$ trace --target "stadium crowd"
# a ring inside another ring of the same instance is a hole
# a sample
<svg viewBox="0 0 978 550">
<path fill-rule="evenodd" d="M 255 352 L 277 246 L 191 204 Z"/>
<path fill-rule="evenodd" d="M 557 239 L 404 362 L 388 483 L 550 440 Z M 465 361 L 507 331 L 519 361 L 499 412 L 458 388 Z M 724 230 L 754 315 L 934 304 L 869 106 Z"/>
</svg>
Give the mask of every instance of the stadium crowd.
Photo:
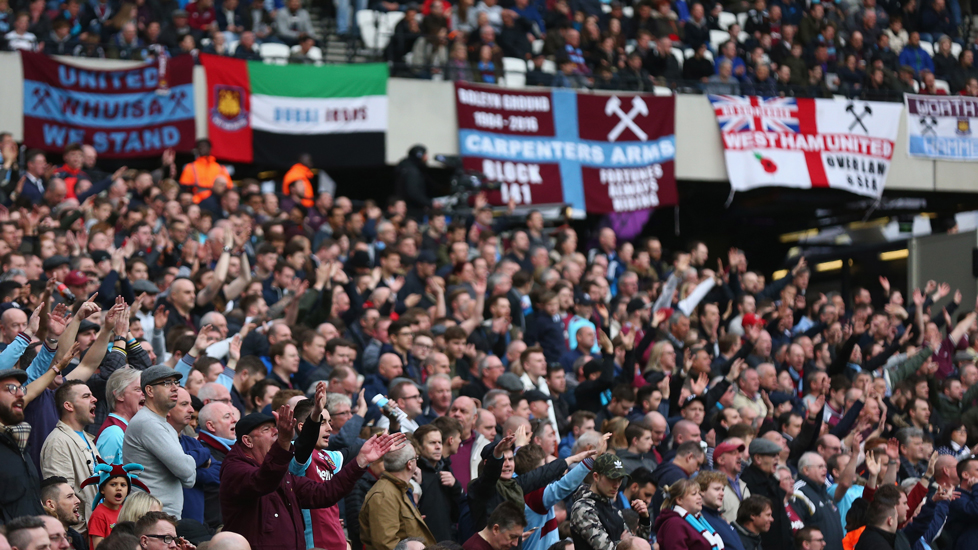
<svg viewBox="0 0 978 550">
<path fill-rule="evenodd" d="M 835 94 L 879 100 L 902 100 L 902 93 L 978 95 L 978 70 L 975 66 L 976 43 L 972 37 L 970 0 L 838 0 L 834 2 L 783 0 L 732 0 L 725 2 L 691 2 L 687 0 L 643 0 L 627 7 L 617 0 L 478 0 L 406 2 L 395 0 L 334 0 L 335 4 L 319 6 L 334 13 L 335 30 L 341 36 L 357 35 L 356 13 L 364 9 L 405 12 L 392 33 L 384 55 L 399 76 L 497 83 L 507 74 L 503 57 L 531 62 L 525 78 L 528 85 L 639 91 L 651 91 L 655 85 L 720 94 L 771 96 L 830 97 Z M 188 3 L 184 0 L 0 0 L 0 38 L 7 49 L 99 58 L 140 59 L 203 52 L 260 61 L 259 44 L 272 41 L 292 46 L 289 60 L 305 64 L 321 60 L 324 31 L 299 0 L 199 0 Z"/>
<path fill-rule="evenodd" d="M 297 163 L 274 192 L 249 179 L 234 183 L 201 140 L 196 161 L 178 168 L 169 154 L 155 171 L 103 172 L 91 147 L 69 146 L 59 167 L 38 150 L 21 153 L 9 134 L 0 135 L 0 516 L 0 547 L 21 550 L 325 549 L 332 550 L 569 550 L 787 550 L 972 549 L 978 540 L 978 384 L 976 311 L 945 283 L 929 281 L 923 289 L 893 289 L 887 279 L 847 295 L 809 291 L 810 273 L 803 256 L 777 281 L 751 269 L 744 250 L 712 251 L 700 241 L 669 254 L 655 237 L 620 243 L 611 227 L 580 236 L 569 226 L 547 229 L 540 211 L 506 226 L 478 196 L 471 214 L 451 217 L 418 199 L 425 155 L 410 156 L 398 167 L 397 192 L 384 205 L 320 190 L 308 167 Z"/>
</svg>

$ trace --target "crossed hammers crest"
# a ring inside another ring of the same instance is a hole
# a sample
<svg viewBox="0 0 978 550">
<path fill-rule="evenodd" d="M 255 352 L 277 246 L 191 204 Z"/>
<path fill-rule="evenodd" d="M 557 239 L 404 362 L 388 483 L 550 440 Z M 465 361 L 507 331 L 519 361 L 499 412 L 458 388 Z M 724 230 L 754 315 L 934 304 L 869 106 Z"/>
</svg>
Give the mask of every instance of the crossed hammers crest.
<svg viewBox="0 0 978 550">
<path fill-rule="evenodd" d="M 648 106 L 640 96 L 633 96 L 632 101 L 632 109 L 626 114 L 621 108 L 621 99 L 616 96 L 612 96 L 608 100 L 605 106 L 605 114 L 608 116 L 616 115 L 621 119 L 618 123 L 607 136 L 608 141 L 613 142 L 623 133 L 626 128 L 631 130 L 641 141 L 648 141 L 648 135 L 634 121 L 639 115 L 648 116 L 649 114 Z"/>
</svg>

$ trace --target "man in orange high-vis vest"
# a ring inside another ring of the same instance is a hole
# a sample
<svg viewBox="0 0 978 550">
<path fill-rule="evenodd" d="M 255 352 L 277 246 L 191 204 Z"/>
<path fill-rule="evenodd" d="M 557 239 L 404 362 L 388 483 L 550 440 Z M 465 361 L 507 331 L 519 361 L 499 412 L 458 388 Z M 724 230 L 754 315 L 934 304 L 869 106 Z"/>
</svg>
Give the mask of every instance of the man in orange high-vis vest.
<svg viewBox="0 0 978 550">
<path fill-rule="evenodd" d="M 287 196 L 291 196 L 293 200 L 301 204 L 306 208 L 312 208 L 314 204 L 314 197 L 313 178 L 314 174 L 311 169 L 312 163 L 311 157 L 308 153 L 304 153 L 299 156 L 298 162 L 289 169 L 283 180 L 283 194 Z"/>
<path fill-rule="evenodd" d="M 229 184 L 232 180 L 225 167 L 217 162 L 215 157 L 211 155 L 211 142 L 207 139 L 197 140 L 196 148 L 197 158 L 194 162 L 186 164 L 180 178 L 180 185 L 192 187 L 193 197 L 193 203 L 198 204 L 211 196 L 215 178 L 222 175 Z"/>
</svg>

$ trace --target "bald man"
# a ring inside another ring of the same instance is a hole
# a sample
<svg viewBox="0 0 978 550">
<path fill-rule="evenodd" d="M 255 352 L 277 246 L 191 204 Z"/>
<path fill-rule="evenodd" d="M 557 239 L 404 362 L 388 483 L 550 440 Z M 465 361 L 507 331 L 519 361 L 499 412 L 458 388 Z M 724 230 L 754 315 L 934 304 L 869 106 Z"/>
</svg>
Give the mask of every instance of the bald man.
<svg viewBox="0 0 978 550">
<path fill-rule="evenodd" d="M 0 348 L 5 349 L 7 345 L 13 342 L 19 333 L 24 331 L 28 325 L 28 315 L 23 311 L 16 308 L 12 308 L 5 311 L 0 317 L 0 337 L 2 337 L 2 345 Z"/>
<path fill-rule="evenodd" d="M 453 402 L 449 411 L 449 416 L 459 421 L 462 425 L 461 442 L 458 450 L 451 463 L 452 474 L 462 485 L 467 487 L 469 482 L 478 476 L 478 465 L 481 459 L 481 453 L 483 448 L 491 442 L 474 429 L 479 413 L 474 400 L 465 396 L 459 396 Z"/>
<path fill-rule="evenodd" d="M 652 435 L 652 449 L 648 454 L 649 458 L 653 458 L 657 465 L 662 463 L 664 459 L 658 448 L 665 439 L 668 429 L 668 424 L 666 418 L 659 412 L 653 411 L 646 414 L 644 418 L 644 423 L 650 427 Z"/>
<path fill-rule="evenodd" d="M 249 542 L 242 535 L 232 532 L 224 531 L 217 534 L 210 540 L 208 548 L 212 550 L 252 550 Z"/>
<path fill-rule="evenodd" d="M 196 293 L 194 284 L 189 278 L 178 278 L 170 286 L 169 296 L 161 302 L 170 314 L 164 329 L 164 334 L 168 334 L 171 329 L 176 326 L 188 326 L 196 332 L 198 328 L 198 320 L 190 314 L 196 305 Z"/>
</svg>

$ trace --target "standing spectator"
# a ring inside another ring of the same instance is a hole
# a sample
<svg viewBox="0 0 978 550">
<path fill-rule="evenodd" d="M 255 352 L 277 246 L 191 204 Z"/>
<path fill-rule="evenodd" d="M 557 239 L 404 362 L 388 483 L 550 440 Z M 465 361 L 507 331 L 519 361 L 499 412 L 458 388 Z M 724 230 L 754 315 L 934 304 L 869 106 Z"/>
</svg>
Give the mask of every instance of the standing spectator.
<svg viewBox="0 0 978 550">
<path fill-rule="evenodd" d="M 793 543 L 791 524 L 786 511 L 780 504 L 785 502 L 786 493 L 780 486 L 775 474 L 779 456 L 782 450 L 781 446 L 767 439 L 757 438 L 751 441 L 748 451 L 752 462 L 740 475 L 750 491 L 752 500 L 761 497 L 767 498 L 769 508 L 770 502 L 779 503 L 779 507 L 763 514 L 773 514 L 773 521 L 768 529 L 759 529 L 751 531 L 755 535 L 760 535 L 765 548 L 790 548 Z M 748 499 L 743 499 L 738 516 L 738 523 L 743 528 L 749 528 L 741 521 Z M 762 515 L 763 510 L 758 509 L 753 512 L 754 516 Z M 745 550 L 753 550 L 752 546 L 745 541 Z"/>
<path fill-rule="evenodd" d="M 515 503 L 506 501 L 498 505 L 488 519 L 486 527 L 473 535 L 461 546 L 465 550 L 508 550 L 520 543 L 527 523 L 523 510 Z"/>
<path fill-rule="evenodd" d="M 184 504 L 183 487 L 192 487 L 196 479 L 196 464 L 193 458 L 183 453 L 174 451 L 181 448 L 178 433 L 166 420 L 166 416 L 177 404 L 179 384 L 182 375 L 169 367 L 158 365 L 142 372 L 140 381 L 145 397 L 145 405 L 130 421 L 124 437 L 123 462 L 143 464 L 144 470 L 141 479 L 150 489 L 151 494 L 164 503 L 164 511 L 180 517 Z"/>
<path fill-rule="evenodd" d="M 35 515 L 24 515 L 11 518 L 5 522 L 6 532 L 6 539 L 0 539 L 0 543 L 9 541 L 9 547 L 15 550 L 50 550 L 50 540 L 43 520 Z"/>
<path fill-rule="evenodd" d="M 663 507 L 655 522 L 657 537 L 661 550 L 697 550 L 720 546 L 722 540 L 713 527 L 701 514 L 703 506 L 703 499 L 698 483 L 692 480 L 681 480 L 665 487 L 669 493 L 663 503 Z"/>
<path fill-rule="evenodd" d="M 617 497 L 622 480 L 627 474 L 620 460 L 612 454 L 603 454 L 595 459 L 591 484 L 583 489 L 580 497 L 573 505 L 568 515 L 571 523 L 571 533 L 575 549 L 586 550 L 613 550 L 621 540 L 626 528 L 622 513 L 614 507 L 614 501 Z M 638 530 L 632 535 L 648 540 L 651 534 L 651 519 L 645 502 L 635 498 L 630 504 L 633 510 L 639 514 Z"/>
<path fill-rule="evenodd" d="M 414 437 L 420 448 L 420 455 L 417 459 L 417 465 L 421 472 L 421 495 L 417 506 L 436 541 L 453 540 L 455 536 L 453 526 L 458 522 L 463 488 L 451 473 L 450 467 L 451 461 L 444 453 L 445 448 L 441 431 L 435 426 L 428 424 L 415 431 Z"/>
<path fill-rule="evenodd" d="M 772 501 L 764 496 L 755 495 L 748 498 L 742 502 L 737 515 L 737 521 L 734 526 L 740 537 L 744 550 L 762 550 L 762 536 L 772 531 L 778 520 L 774 514 Z M 780 548 L 791 548 L 791 546 L 785 546 Z M 763 548 L 768 548 L 765 544 Z"/>
<path fill-rule="evenodd" d="M 411 537 L 421 537 L 427 546 L 436 542 L 419 511 L 412 492 L 410 482 L 415 470 L 417 459 L 413 446 L 406 445 L 400 449 L 389 453 L 383 456 L 385 471 L 377 482 L 366 495 L 359 516 L 361 539 L 366 550 L 393 550 L 399 541 Z"/>
<path fill-rule="evenodd" d="M 36 35 L 28 30 L 30 19 L 30 15 L 21 11 L 15 17 L 13 30 L 6 33 L 4 37 L 9 49 L 14 50 L 35 51 L 38 47 L 38 39 Z"/>
<path fill-rule="evenodd" d="M 43 513 L 38 487 L 40 481 L 34 462 L 26 452 L 27 443 L 31 426 L 24 422 L 25 392 L 24 385 L 27 381 L 27 373 L 19 369 L 0 370 L 0 466 L 0 481 L 5 497 L 0 503 L 0 519 L 5 523 L 16 517 L 28 515 L 39 515 Z"/>
<path fill-rule="evenodd" d="M 210 452 L 213 467 L 219 472 L 225 456 L 235 441 L 235 426 L 236 410 L 229 404 L 218 402 L 214 402 L 204 406 L 199 413 L 198 419 L 200 443 Z M 223 525 L 219 496 L 219 483 L 217 484 L 208 484 L 204 486 L 204 512 L 205 524 L 213 530 Z"/>
<path fill-rule="evenodd" d="M 83 481 L 91 477 L 95 467 L 101 459 L 96 446 L 95 439 L 85 431 L 86 426 L 94 422 L 96 399 L 85 382 L 78 380 L 68 380 L 55 392 L 55 401 L 59 414 L 59 421 L 54 430 L 45 440 L 41 452 L 41 468 L 43 477 L 59 476 L 65 478 L 72 487 L 79 487 Z M 98 496 L 98 487 L 88 487 L 79 491 L 78 495 L 82 502 L 81 509 L 86 526 L 91 516 L 93 505 Z M 86 527 L 82 526 L 79 532 L 84 532 Z"/>
<path fill-rule="evenodd" d="M 122 368 L 113 373 L 106 383 L 105 392 L 109 413 L 96 435 L 96 444 L 99 453 L 108 464 L 121 464 L 122 458 L 124 435 L 129 422 L 132 418 L 141 408 L 145 397 L 140 386 L 140 371 L 132 368 Z"/>
<path fill-rule="evenodd" d="M 286 404 L 277 410 L 277 417 L 259 413 L 253 413 L 241 419 L 235 426 L 236 443 L 226 455 L 221 470 L 220 495 L 225 524 L 224 530 L 242 534 L 254 548 L 281 550 L 300 548 L 305 542 L 300 509 L 330 507 L 350 492 L 370 462 L 397 452 L 404 441 L 404 434 L 375 436 L 365 442 L 356 458 L 329 481 L 320 483 L 289 473 L 288 468 L 294 456 L 292 441 L 295 425 L 293 413 Z M 304 448 L 310 454 L 320 433 L 320 411 L 314 410 L 305 424 L 296 446 Z M 295 458 L 297 462 L 306 463 L 307 455 Z"/>
<path fill-rule="evenodd" d="M 40 496 L 43 508 L 46 512 L 59 520 L 62 524 L 73 548 L 77 550 L 88 550 L 88 545 L 84 537 L 72 527 L 82 522 L 80 510 L 81 502 L 71 485 L 62 477 L 51 477 L 44 480 L 41 484 L 41 491 Z"/>
<path fill-rule="evenodd" d="M 197 438 L 186 435 L 184 431 L 191 422 L 193 417 L 194 411 L 190 394 L 183 388 L 179 388 L 176 406 L 168 412 L 166 419 L 169 424 L 179 435 L 180 443 L 183 453 L 194 460 L 196 471 L 195 481 L 193 487 L 183 487 L 183 493 L 184 501 L 182 511 L 182 518 L 194 520 L 204 524 L 205 489 L 214 488 L 219 482 L 219 469 L 212 464 L 210 452 L 199 442 Z"/>
</svg>

